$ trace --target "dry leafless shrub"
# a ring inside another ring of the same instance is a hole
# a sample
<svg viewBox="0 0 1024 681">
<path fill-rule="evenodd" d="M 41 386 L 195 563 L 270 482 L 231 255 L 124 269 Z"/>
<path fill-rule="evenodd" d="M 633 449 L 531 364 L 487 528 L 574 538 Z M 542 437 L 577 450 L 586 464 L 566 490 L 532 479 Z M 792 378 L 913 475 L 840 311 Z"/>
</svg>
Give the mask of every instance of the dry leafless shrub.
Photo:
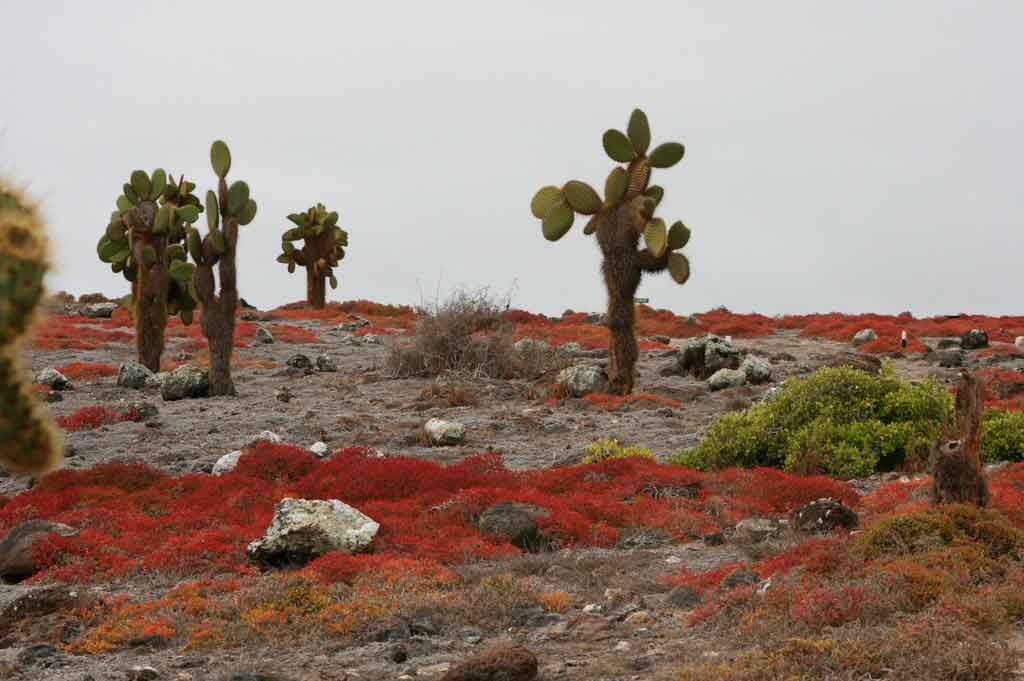
<svg viewBox="0 0 1024 681">
<path fill-rule="evenodd" d="M 394 377 L 424 377 L 454 374 L 468 378 L 490 378 L 505 379 L 526 377 L 533 378 L 558 363 L 558 352 L 551 350 L 533 349 L 523 352 L 515 351 L 511 325 L 502 321 L 502 315 L 509 305 L 507 299 L 499 299 L 486 288 L 475 291 L 458 290 L 445 301 L 423 306 L 419 309 L 420 317 L 412 342 L 393 346 L 388 359 L 388 367 Z"/>
</svg>

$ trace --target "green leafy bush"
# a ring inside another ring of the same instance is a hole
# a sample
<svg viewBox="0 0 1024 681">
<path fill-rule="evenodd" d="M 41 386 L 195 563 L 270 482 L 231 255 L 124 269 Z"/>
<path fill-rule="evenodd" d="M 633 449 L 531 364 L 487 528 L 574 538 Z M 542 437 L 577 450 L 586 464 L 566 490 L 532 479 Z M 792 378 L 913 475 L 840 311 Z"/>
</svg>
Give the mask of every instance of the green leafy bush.
<svg viewBox="0 0 1024 681">
<path fill-rule="evenodd" d="M 987 462 L 1002 461 L 1021 461 L 1024 457 L 1024 413 L 989 410 L 984 413 L 983 425 L 982 448 L 983 459 Z"/>
<path fill-rule="evenodd" d="M 655 460 L 655 456 L 650 449 L 634 446 L 622 447 L 616 439 L 604 437 L 584 447 L 588 455 L 582 459 L 582 463 L 587 464 L 595 463 L 609 459 L 633 457 L 640 457 Z"/>
<path fill-rule="evenodd" d="M 768 399 L 744 411 L 724 415 L 713 424 L 695 449 L 678 453 L 670 458 L 672 462 L 700 469 L 764 466 L 781 467 L 794 472 L 827 474 L 838 477 L 853 477 L 902 467 L 921 468 L 926 462 L 931 441 L 937 436 L 944 420 L 951 415 L 952 399 L 945 389 L 929 381 L 915 383 L 896 378 L 888 366 L 876 377 L 850 367 L 822 368 L 806 378 L 789 379 Z"/>
</svg>

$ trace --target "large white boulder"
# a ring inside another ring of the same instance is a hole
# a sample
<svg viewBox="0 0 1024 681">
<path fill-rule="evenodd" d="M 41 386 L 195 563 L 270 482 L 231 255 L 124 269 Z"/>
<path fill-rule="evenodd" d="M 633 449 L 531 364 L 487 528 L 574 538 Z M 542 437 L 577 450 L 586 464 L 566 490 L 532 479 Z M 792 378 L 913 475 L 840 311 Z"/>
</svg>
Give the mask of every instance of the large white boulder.
<svg viewBox="0 0 1024 681">
<path fill-rule="evenodd" d="M 284 498 L 275 507 L 274 516 L 263 537 L 249 544 L 248 555 L 252 560 L 278 566 L 301 564 L 326 553 L 340 550 L 354 553 L 365 549 L 372 541 L 380 527 L 378 523 L 356 509 L 338 500 L 316 500 Z"/>
</svg>

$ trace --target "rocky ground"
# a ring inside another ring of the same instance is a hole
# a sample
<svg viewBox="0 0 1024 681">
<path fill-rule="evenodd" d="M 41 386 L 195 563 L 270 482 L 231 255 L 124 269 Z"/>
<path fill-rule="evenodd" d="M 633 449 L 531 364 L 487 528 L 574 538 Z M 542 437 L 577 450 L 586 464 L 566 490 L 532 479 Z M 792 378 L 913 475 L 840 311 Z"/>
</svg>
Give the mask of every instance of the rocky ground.
<svg viewBox="0 0 1024 681">
<path fill-rule="evenodd" d="M 137 459 L 171 473 L 210 472 L 220 456 L 241 448 L 262 431 L 274 431 L 283 441 L 306 447 L 323 440 L 330 451 L 349 446 L 368 446 L 385 456 L 399 453 L 448 463 L 488 449 L 502 453 L 511 468 L 536 468 L 578 462 L 588 444 L 604 436 L 652 449 L 660 459 L 694 444 L 717 415 L 748 406 L 781 380 L 839 360 L 851 345 L 802 337 L 794 331 L 734 342 L 742 352 L 767 358 L 773 371 L 771 382 L 716 391 L 695 377 L 664 374 L 679 359 L 676 348 L 641 352 L 637 391 L 679 401 L 678 407 L 638 402 L 609 413 L 581 398 L 552 402 L 548 393 L 551 377 L 508 381 L 460 377 L 439 384 L 431 378 L 392 379 L 386 365 L 390 345 L 403 339 L 383 336 L 381 344 L 358 343 L 342 332 L 307 322 L 279 322 L 315 329 L 320 339 L 313 344 L 261 343 L 236 352 L 250 367 L 234 371 L 238 397 L 163 401 L 157 388 L 137 390 L 117 386 L 115 376 L 78 382 L 49 408 L 58 417 L 95 403 L 113 407 L 146 401 L 158 409 L 147 422 L 125 422 L 67 434 L 67 467 L 82 469 L 113 460 Z M 237 681 L 441 678 L 450 665 L 495 640 L 505 639 L 526 645 L 538 654 L 541 679 L 668 679 L 682 662 L 720 654 L 715 639 L 701 639 L 684 627 L 679 602 L 687 595 L 672 592 L 656 578 L 685 565 L 700 571 L 766 551 L 765 546 L 700 540 L 686 544 L 653 542 L 620 549 L 572 549 L 504 561 L 500 569 L 536 577 L 541 588 L 570 592 L 574 605 L 564 612 L 528 611 L 498 636 L 473 627 L 439 636 L 430 623 L 335 649 L 298 645 L 288 650 L 239 649 L 200 654 L 145 646 L 110 656 L 75 656 L 49 646 L 25 647 L 24 641 L 0 641 L 0 677 L 15 680 L 104 681 L 108 679 L 172 679 L 180 681 L 227 678 Z M 116 344 L 100 350 L 30 350 L 25 357 L 32 373 L 76 361 L 118 365 L 134 356 L 132 345 Z M 73 600 L 82 595 L 66 587 L 0 585 L 0 621 L 32 598 Z M 958 370 L 915 355 L 892 358 L 900 376 L 951 381 Z M 453 446 L 427 446 L 423 424 L 434 417 L 465 424 L 465 441 Z M 295 354 L 330 356 L 338 371 L 305 373 L 287 365 Z M 142 596 L 170 585 L 141 581 L 117 586 L 118 592 Z M 33 484 L 29 477 L 4 475 L 0 493 L 11 495 Z M 583 363 L 602 363 L 600 352 L 577 357 Z M 495 565 L 479 564 L 461 568 L 466 571 L 496 570 Z M 178 339 L 166 351 L 170 358 L 182 353 Z M 292 394 L 288 402 L 278 399 L 283 387 Z"/>
</svg>

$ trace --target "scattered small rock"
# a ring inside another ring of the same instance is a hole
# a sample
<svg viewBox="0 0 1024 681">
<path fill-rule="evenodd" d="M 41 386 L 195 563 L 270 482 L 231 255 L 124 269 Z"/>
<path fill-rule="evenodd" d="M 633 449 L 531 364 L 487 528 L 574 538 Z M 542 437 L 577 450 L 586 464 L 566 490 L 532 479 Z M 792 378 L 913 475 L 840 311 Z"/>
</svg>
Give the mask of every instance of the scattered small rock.
<svg viewBox="0 0 1024 681">
<path fill-rule="evenodd" d="M 529 504 L 519 502 L 504 501 L 495 504 L 486 509 L 479 517 L 478 526 L 482 533 L 502 538 L 517 547 L 530 551 L 538 551 L 546 542 L 540 533 L 536 519 L 550 515 L 546 509 Z"/>
<path fill-rule="evenodd" d="M 966 350 L 982 349 L 989 346 L 989 339 L 987 334 L 984 330 L 978 329 L 972 329 L 961 336 L 960 340 L 962 348 Z"/>
<path fill-rule="evenodd" d="M 389 657 L 391 661 L 397 664 L 405 662 L 409 658 L 407 649 L 402 645 L 394 645 L 389 652 Z"/>
<path fill-rule="evenodd" d="M 320 354 L 316 359 L 315 363 L 317 371 L 322 372 L 337 372 L 338 368 L 333 359 L 328 354 Z"/>
<path fill-rule="evenodd" d="M 708 380 L 708 386 L 713 391 L 742 386 L 747 382 L 747 376 L 744 370 L 723 368 L 715 372 Z"/>
<path fill-rule="evenodd" d="M 366 548 L 379 530 L 379 524 L 356 509 L 336 499 L 326 500 L 297 499 L 286 497 L 276 504 L 273 518 L 263 537 L 249 544 L 248 555 L 254 561 L 275 566 L 287 566 L 306 563 L 311 559 L 331 551 L 343 550 L 354 553 Z"/>
<path fill-rule="evenodd" d="M 65 524 L 48 522 L 44 520 L 35 519 L 21 522 L 13 527 L 0 544 L 0 578 L 9 583 L 21 581 L 35 574 L 38 568 L 33 549 L 36 541 L 51 533 L 55 533 L 61 536 L 72 536 L 79 534 L 77 530 Z"/>
<path fill-rule="evenodd" d="M 243 452 L 240 450 L 236 450 L 220 457 L 215 463 L 211 472 L 212 475 L 220 476 L 234 469 L 237 465 L 239 459 Z"/>
<path fill-rule="evenodd" d="M 546 341 L 529 338 L 524 338 L 517 341 L 513 344 L 513 351 L 524 354 L 532 352 L 545 351 L 551 348 L 550 346 Z"/>
<path fill-rule="evenodd" d="M 465 438 L 465 425 L 456 421 L 448 421 L 437 418 L 431 418 L 424 426 L 424 431 L 429 443 L 434 446 L 442 446 L 457 445 L 463 442 Z"/>
<path fill-rule="evenodd" d="M 54 390 L 60 391 L 73 389 L 71 382 L 62 373 L 51 367 L 47 367 L 38 372 L 35 378 L 35 383 L 45 385 Z"/>
<path fill-rule="evenodd" d="M 745 373 L 747 382 L 754 384 L 760 384 L 770 382 L 772 378 L 772 366 L 770 362 L 763 358 L 752 355 L 747 355 L 741 364 L 739 370 Z"/>
<path fill-rule="evenodd" d="M 866 328 L 856 332 L 852 339 L 852 344 L 855 348 L 875 340 L 878 337 L 873 328 Z"/>
<path fill-rule="evenodd" d="M 273 334 L 266 326 L 259 326 L 255 335 L 254 344 L 273 344 L 275 341 Z"/>
<path fill-rule="evenodd" d="M 166 401 L 171 401 L 189 398 L 201 398 L 208 397 L 210 385 L 208 371 L 194 365 L 187 364 L 178 367 L 167 374 L 160 384 L 162 398 Z"/>
<path fill-rule="evenodd" d="M 274 444 L 278 444 L 282 443 L 282 439 L 278 434 L 273 431 L 267 430 L 263 430 L 259 432 L 249 440 L 246 447 L 258 442 L 269 442 Z"/>
<path fill-rule="evenodd" d="M 694 608 L 702 603 L 702 598 L 699 592 L 691 586 L 685 585 L 681 585 L 673 588 L 667 595 L 667 601 L 671 606 L 684 609 L 690 609 Z"/>
<path fill-rule="evenodd" d="M 471 657 L 449 669 L 440 681 L 533 681 L 538 675 L 538 661 L 535 654 L 521 646 L 510 643 L 499 643 Z"/>
<path fill-rule="evenodd" d="M 700 380 L 706 380 L 721 369 L 737 369 L 741 362 L 739 350 L 725 339 L 713 334 L 707 334 L 703 336 L 670 343 L 679 350 L 679 354 L 674 368 L 669 369 L 676 375 L 690 375 Z"/>
<path fill-rule="evenodd" d="M 578 365 L 562 369 L 555 380 L 557 384 L 563 386 L 568 395 L 579 398 L 589 394 L 606 392 L 608 388 L 608 379 L 607 374 L 603 368 L 589 365 Z"/>
<path fill-rule="evenodd" d="M 309 451 L 311 452 L 319 458 L 326 458 L 330 453 L 328 445 L 322 441 L 317 441 L 310 446 Z"/>
<path fill-rule="evenodd" d="M 155 375 L 150 369 L 134 360 L 128 360 L 120 365 L 117 377 L 117 385 L 121 387 L 138 390 L 146 387 L 148 380 Z"/>
<path fill-rule="evenodd" d="M 791 527 L 798 532 L 811 533 L 826 533 L 840 527 L 849 530 L 855 529 L 859 523 L 859 515 L 838 501 L 831 498 L 822 498 L 793 510 L 790 516 Z"/>
<path fill-rule="evenodd" d="M 290 388 L 287 386 L 283 386 L 275 391 L 275 399 L 283 403 L 289 403 L 294 396 L 294 395 Z"/>
<path fill-rule="evenodd" d="M 369 321 L 361 317 L 354 315 L 349 315 L 352 321 L 339 324 L 336 328 L 342 331 L 351 333 L 369 325 Z"/>
<path fill-rule="evenodd" d="M 55 646 L 47 644 L 37 644 L 25 648 L 21 650 L 17 657 L 18 663 L 23 666 L 48 666 L 48 662 L 59 655 L 59 653 Z"/>
<path fill-rule="evenodd" d="M 1014 345 L 1018 348 L 1024 349 L 1024 336 L 1017 336 L 1014 341 Z"/>
<path fill-rule="evenodd" d="M 79 309 L 79 315 L 92 318 L 111 318 L 114 311 L 119 307 L 119 303 L 109 302 L 100 302 L 83 305 Z"/>
<path fill-rule="evenodd" d="M 313 372 L 313 364 L 309 357 L 303 354 L 299 353 L 288 358 L 285 363 L 290 367 L 301 370 L 308 374 Z"/>
<path fill-rule="evenodd" d="M 951 368 L 960 367 L 964 365 L 965 356 L 963 351 L 958 349 L 945 349 L 938 350 L 933 354 L 931 359 L 941 367 Z"/>
<path fill-rule="evenodd" d="M 734 530 L 734 539 L 740 542 L 753 544 L 758 543 L 778 534 L 781 530 L 781 522 L 770 518 L 756 517 L 752 517 L 741 520 L 737 523 Z"/>
<path fill-rule="evenodd" d="M 155 668 L 147 666 L 134 666 L 126 672 L 126 677 L 127 681 L 155 681 L 160 678 L 160 673 Z"/>
</svg>

